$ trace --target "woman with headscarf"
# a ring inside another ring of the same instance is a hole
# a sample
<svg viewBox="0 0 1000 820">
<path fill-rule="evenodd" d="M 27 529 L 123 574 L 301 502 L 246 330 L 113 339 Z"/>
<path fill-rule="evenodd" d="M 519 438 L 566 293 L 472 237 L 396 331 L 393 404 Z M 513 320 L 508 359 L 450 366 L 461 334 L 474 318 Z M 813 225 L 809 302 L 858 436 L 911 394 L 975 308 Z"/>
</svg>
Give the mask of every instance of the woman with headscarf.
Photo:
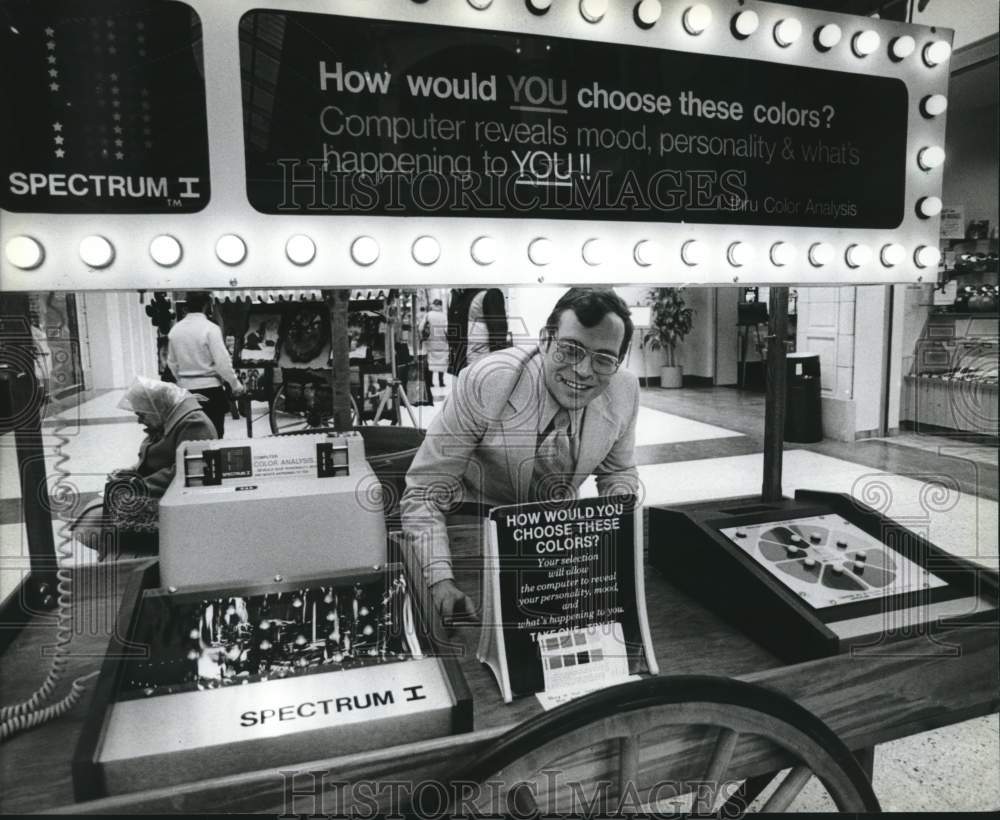
<svg viewBox="0 0 1000 820">
<path fill-rule="evenodd" d="M 139 376 L 120 401 L 118 407 L 135 413 L 138 421 L 147 434 L 140 446 L 138 462 L 131 467 L 113 471 L 108 477 L 103 501 L 85 511 L 73 526 L 74 534 L 80 542 L 97 550 L 102 558 L 115 547 L 115 532 L 120 539 L 135 535 L 145 535 L 145 541 L 157 530 L 158 503 L 175 475 L 176 448 L 183 441 L 217 439 L 215 426 L 203 410 L 198 397 L 173 383 L 158 381 Z"/>
</svg>

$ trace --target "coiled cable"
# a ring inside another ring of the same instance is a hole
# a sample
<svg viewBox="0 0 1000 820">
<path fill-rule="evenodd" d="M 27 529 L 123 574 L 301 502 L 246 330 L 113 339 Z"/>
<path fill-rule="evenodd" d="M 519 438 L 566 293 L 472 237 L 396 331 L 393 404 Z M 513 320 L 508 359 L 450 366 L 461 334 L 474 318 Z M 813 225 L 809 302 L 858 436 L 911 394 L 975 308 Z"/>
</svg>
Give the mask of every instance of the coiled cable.
<svg viewBox="0 0 1000 820">
<path fill-rule="evenodd" d="M 0 707 L 0 744 L 18 732 L 34 728 L 69 711 L 79 700 L 85 690 L 84 682 L 97 675 L 97 671 L 78 677 L 73 681 L 70 692 L 58 702 L 46 706 L 63 676 L 69 660 L 68 647 L 72 639 L 72 574 L 68 565 L 73 556 L 71 516 L 64 516 L 58 532 L 57 605 L 57 625 L 55 643 L 51 648 L 52 660 L 45 680 L 29 698 L 18 704 Z M 71 440 L 61 432 L 66 423 L 57 415 L 58 426 L 52 431 L 56 439 L 54 469 L 60 476 L 53 490 L 55 494 L 50 500 L 50 510 L 55 506 L 63 512 L 76 509 L 79 495 L 69 480 L 71 473 L 64 465 L 71 459 L 63 449 Z"/>
</svg>

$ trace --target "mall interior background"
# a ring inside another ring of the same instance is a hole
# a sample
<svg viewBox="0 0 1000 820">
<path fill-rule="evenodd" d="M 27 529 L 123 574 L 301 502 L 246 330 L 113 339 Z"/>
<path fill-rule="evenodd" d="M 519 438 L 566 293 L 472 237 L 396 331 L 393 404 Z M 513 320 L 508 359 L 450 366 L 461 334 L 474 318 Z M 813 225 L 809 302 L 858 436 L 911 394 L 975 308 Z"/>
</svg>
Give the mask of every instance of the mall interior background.
<svg viewBox="0 0 1000 820">
<path fill-rule="evenodd" d="M 869 439 L 890 439 L 879 451 L 883 468 L 897 472 L 952 473 L 958 460 L 973 465 L 960 484 L 977 504 L 972 526 L 979 556 L 996 567 L 997 435 L 997 307 L 973 311 L 949 302 L 948 283 L 958 290 L 997 284 L 998 166 L 998 25 L 996 0 L 937 0 L 914 10 L 914 22 L 956 28 L 950 88 L 943 203 L 961 212 L 961 232 L 941 239 L 944 261 L 939 283 L 853 287 L 797 287 L 793 293 L 789 348 L 820 355 L 824 445 L 806 449 L 832 459 L 871 465 L 872 457 L 861 453 Z M 767 288 L 691 288 L 684 295 L 695 312 L 694 329 L 680 348 L 686 386 L 678 391 L 662 391 L 657 386 L 659 355 L 643 350 L 639 328 L 626 366 L 645 381 L 644 406 L 693 422 L 703 420 L 735 435 L 702 440 L 700 450 L 689 444 L 675 444 L 685 464 L 704 461 L 706 484 L 755 450 L 763 430 L 762 364 L 754 333 L 748 334 L 742 355 L 738 305 L 751 299 L 767 303 Z M 156 332 L 146 312 L 151 292 L 33 293 L 30 304 L 51 347 L 51 392 L 64 408 L 119 392 L 137 375 L 157 375 Z M 955 796 L 943 805 L 977 809 L 1000 806 L 1000 737 L 995 714 L 964 730 L 952 729 L 901 745 L 883 757 L 882 778 L 890 777 L 885 766 L 901 770 L 897 797 L 882 801 L 887 808 L 934 808 L 905 803 L 912 779 L 923 776 L 898 761 L 935 754 Z M 958 366 L 981 373 L 983 387 L 974 389 L 980 408 L 952 420 L 922 418 L 921 374 L 939 375 Z M 505 290 L 512 334 L 535 338 L 560 289 L 538 287 Z M 108 469 L 130 459 L 139 428 L 129 422 L 130 439 L 120 437 L 125 425 L 108 426 Z M 20 551 L 23 539 L 8 528 L 20 526 L 8 516 L 17 506 L 16 480 L 7 479 L 3 491 L 4 547 Z M 617 290 L 630 305 L 642 305 L 647 289 L 623 286 Z M 992 267 L 963 265 L 962 254 L 992 256 Z M 226 437 L 241 435 L 241 425 L 232 423 Z M 970 803 L 965 784 L 985 804 Z M 927 356 L 927 351 L 946 354 L 945 363 Z M 938 527 L 951 526 L 943 516 Z M 5 474 L 13 459 L 4 459 Z"/>
</svg>

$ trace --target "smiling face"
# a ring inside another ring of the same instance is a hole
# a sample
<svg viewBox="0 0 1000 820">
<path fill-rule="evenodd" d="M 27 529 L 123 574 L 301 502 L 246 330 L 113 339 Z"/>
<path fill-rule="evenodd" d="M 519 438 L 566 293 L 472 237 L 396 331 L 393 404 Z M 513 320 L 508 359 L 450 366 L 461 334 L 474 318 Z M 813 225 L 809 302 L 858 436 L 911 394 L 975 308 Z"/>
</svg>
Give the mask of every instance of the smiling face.
<svg viewBox="0 0 1000 820">
<path fill-rule="evenodd" d="M 559 351 L 556 340 L 575 343 L 594 353 L 607 354 L 617 359 L 624 339 L 625 329 L 623 319 L 612 313 L 606 314 L 594 327 L 586 327 L 580 322 L 572 309 L 567 309 L 561 314 L 555 338 L 549 339 L 544 329 L 540 341 L 543 360 L 543 372 L 546 386 L 561 406 L 571 410 L 584 407 L 600 395 L 607 389 L 613 374 L 603 375 L 594 372 L 591 356 L 585 356 L 577 364 L 571 364 Z"/>
</svg>

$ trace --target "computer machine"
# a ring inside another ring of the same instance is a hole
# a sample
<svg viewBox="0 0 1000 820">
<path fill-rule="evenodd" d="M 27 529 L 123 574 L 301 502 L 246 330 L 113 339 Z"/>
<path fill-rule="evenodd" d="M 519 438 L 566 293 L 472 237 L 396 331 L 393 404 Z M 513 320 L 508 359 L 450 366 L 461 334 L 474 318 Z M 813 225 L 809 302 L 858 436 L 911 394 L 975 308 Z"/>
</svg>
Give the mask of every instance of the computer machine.
<svg viewBox="0 0 1000 820">
<path fill-rule="evenodd" d="M 160 506 L 160 559 L 134 574 L 123 598 L 117 625 L 74 760 L 74 786 L 81 800 L 343 755 L 472 729 L 472 697 L 454 658 L 435 657 L 436 614 L 417 607 L 408 575 L 401 563 L 386 563 L 386 531 L 378 478 L 366 461 L 363 439 L 357 435 L 308 434 L 267 439 L 183 442 L 177 449 L 177 472 Z"/>
</svg>

